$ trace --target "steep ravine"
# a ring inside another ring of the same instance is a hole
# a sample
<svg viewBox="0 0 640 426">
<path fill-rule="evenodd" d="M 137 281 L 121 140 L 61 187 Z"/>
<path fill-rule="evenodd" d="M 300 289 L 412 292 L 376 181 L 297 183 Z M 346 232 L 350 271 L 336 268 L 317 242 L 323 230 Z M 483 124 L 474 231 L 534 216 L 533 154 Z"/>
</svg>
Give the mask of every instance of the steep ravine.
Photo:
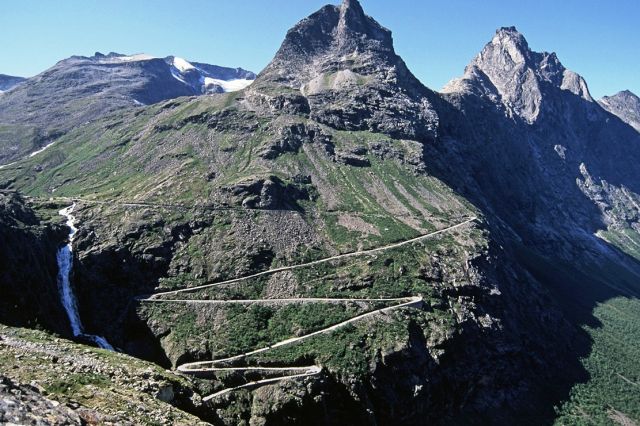
<svg viewBox="0 0 640 426">
<path fill-rule="evenodd" d="M 18 194 L 10 192 L 0 192 L 0 268 L 0 322 L 10 325 L 36 327 L 47 329 L 63 335 L 68 335 L 70 330 L 68 320 L 58 298 L 57 279 L 58 268 L 56 254 L 61 244 L 66 239 L 67 229 L 63 226 L 43 221 Z"/>
</svg>

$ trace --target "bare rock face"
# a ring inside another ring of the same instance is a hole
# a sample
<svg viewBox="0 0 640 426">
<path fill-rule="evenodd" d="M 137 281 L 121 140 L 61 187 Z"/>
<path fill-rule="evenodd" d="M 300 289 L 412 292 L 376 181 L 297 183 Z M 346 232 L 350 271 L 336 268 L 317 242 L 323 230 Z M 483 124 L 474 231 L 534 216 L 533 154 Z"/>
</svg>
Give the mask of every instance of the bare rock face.
<svg viewBox="0 0 640 426">
<path fill-rule="evenodd" d="M 464 76 L 449 83 L 443 90 L 446 93 L 464 92 L 487 96 L 502 104 L 508 113 L 520 117 L 530 124 L 536 121 L 543 107 L 544 93 L 549 90 L 545 86 L 566 90 L 587 101 L 593 102 L 586 83 L 582 77 L 564 67 L 558 59 L 555 53 L 539 53 L 531 51 L 525 38 L 513 26 L 498 29 L 493 38 L 467 67 Z"/>
<path fill-rule="evenodd" d="M 603 98 L 597 102 L 607 111 L 617 116 L 622 120 L 640 132 L 640 98 L 630 91 L 626 90 L 618 93 L 616 95 L 603 97 Z"/>
<path fill-rule="evenodd" d="M 449 144 L 448 149 L 456 145 L 453 156 L 446 155 L 446 166 L 449 181 L 459 180 L 463 186 L 476 185 L 480 188 L 469 195 L 483 203 L 487 202 L 513 225 L 522 226 L 541 238 L 546 232 L 569 233 L 577 226 L 590 234 L 611 224 L 628 222 L 625 213 L 616 218 L 612 217 L 618 209 L 603 208 L 581 182 L 585 179 L 583 169 L 588 171 L 593 182 L 606 182 L 616 191 L 608 191 L 614 198 L 638 192 L 637 168 L 634 164 L 638 155 L 638 133 L 630 126 L 612 117 L 593 100 L 582 77 L 564 67 L 555 54 L 531 51 L 524 36 L 512 27 L 499 29 L 493 38 L 467 67 L 462 78 L 452 81 L 444 90 L 443 96 L 464 116 L 439 114 L 448 131 L 444 138 L 465 141 L 463 145 Z M 460 161 L 461 176 L 454 178 L 458 168 L 451 172 L 451 164 Z M 611 199 L 607 205 L 622 205 L 629 201 Z"/>
<path fill-rule="evenodd" d="M 348 0 L 340 6 L 327 6 L 300 22 L 290 30 L 274 59 L 258 77 L 252 88 L 253 103 L 265 103 L 265 96 L 273 110 L 284 110 L 286 105 L 296 104 L 309 105 L 296 111 L 309 116 L 319 122 L 340 130 L 369 130 L 405 138 L 433 139 L 437 136 L 438 117 L 432 104 L 438 96 L 424 87 L 410 72 L 403 61 L 394 51 L 391 32 L 365 14 L 357 0 Z"/>
<path fill-rule="evenodd" d="M 56 278 L 57 274 L 56 252 L 66 236 L 66 231 L 63 227 L 44 222 L 34 212 L 23 198 L 14 193 L 0 193 L 0 267 L 0 319 L 0 323 L 21 326 L 33 326 L 37 324 L 62 335 L 67 330 L 68 322 L 59 300 Z"/>
</svg>

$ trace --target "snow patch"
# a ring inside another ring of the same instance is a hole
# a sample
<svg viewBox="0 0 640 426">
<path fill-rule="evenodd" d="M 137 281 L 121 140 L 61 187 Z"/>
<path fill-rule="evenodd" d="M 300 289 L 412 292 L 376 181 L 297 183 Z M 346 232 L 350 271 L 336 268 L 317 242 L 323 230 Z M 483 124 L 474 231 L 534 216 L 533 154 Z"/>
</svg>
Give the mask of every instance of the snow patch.
<svg viewBox="0 0 640 426">
<path fill-rule="evenodd" d="M 140 53 L 141 54 L 136 54 L 128 56 L 119 56 L 111 57 L 103 61 L 108 62 L 126 62 L 143 61 L 147 60 L 156 59 L 156 57 L 148 54 Z"/>
<path fill-rule="evenodd" d="M 173 77 L 184 84 L 188 85 L 188 83 L 183 79 L 181 74 L 180 73 L 174 66 L 170 67 L 170 70 Z"/>
<path fill-rule="evenodd" d="M 182 73 L 195 68 L 192 64 L 185 60 L 185 59 L 177 57 L 174 57 L 173 62 L 173 66 L 175 67 Z"/>
<path fill-rule="evenodd" d="M 33 157 L 38 154 L 44 151 L 50 147 L 55 144 L 56 141 L 53 141 L 41 148 L 29 154 L 29 158 Z"/>
<path fill-rule="evenodd" d="M 208 77 L 204 77 L 204 82 L 205 88 L 215 85 L 220 86 L 224 92 L 233 92 L 241 90 L 247 87 L 252 84 L 254 80 L 242 79 L 238 79 L 226 80 L 216 79 Z"/>
</svg>

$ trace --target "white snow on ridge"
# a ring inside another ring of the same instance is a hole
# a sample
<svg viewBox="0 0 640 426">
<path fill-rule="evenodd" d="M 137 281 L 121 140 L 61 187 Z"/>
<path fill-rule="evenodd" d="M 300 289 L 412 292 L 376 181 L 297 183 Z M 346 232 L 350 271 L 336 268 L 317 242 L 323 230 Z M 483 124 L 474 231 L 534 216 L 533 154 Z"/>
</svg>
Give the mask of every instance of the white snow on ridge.
<svg viewBox="0 0 640 426">
<path fill-rule="evenodd" d="M 182 73 L 195 68 L 192 64 L 185 60 L 185 59 L 177 57 L 174 57 L 173 62 L 174 67 L 175 67 Z"/>
<path fill-rule="evenodd" d="M 109 62 L 126 62 L 143 61 L 147 60 L 156 59 L 156 57 L 148 54 L 140 53 L 141 54 L 136 54 L 128 56 L 119 56 L 107 58 L 102 61 Z"/>
<path fill-rule="evenodd" d="M 254 80 L 242 79 L 238 79 L 226 80 L 216 79 L 208 77 L 204 77 L 204 83 L 205 87 L 216 85 L 220 86 L 226 92 L 232 92 L 241 90 L 247 87 L 252 84 Z"/>
</svg>

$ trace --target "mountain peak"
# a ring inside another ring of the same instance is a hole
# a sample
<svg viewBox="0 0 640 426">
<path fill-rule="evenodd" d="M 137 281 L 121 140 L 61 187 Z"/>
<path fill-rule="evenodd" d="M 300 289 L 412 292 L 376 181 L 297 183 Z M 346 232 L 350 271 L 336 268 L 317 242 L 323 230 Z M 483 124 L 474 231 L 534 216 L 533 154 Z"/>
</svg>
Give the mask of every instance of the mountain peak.
<svg viewBox="0 0 640 426">
<path fill-rule="evenodd" d="M 640 100 L 640 99 L 636 94 L 631 91 L 627 89 L 619 92 L 614 95 L 610 96 L 605 96 L 604 99 L 617 98 L 625 98 L 636 99 Z"/>
<path fill-rule="evenodd" d="M 436 114 L 426 97 L 433 95 L 411 73 L 404 62 L 395 52 L 391 32 L 365 13 L 358 0 L 344 0 L 340 6 L 328 5 L 301 21 L 289 30 L 281 46 L 271 63 L 261 72 L 252 88 L 258 102 L 275 93 L 287 93 L 296 100 L 271 100 L 276 105 L 294 104 L 300 106 L 297 111 L 307 114 L 309 109 L 316 119 L 323 122 L 342 123 L 352 130 L 362 130 L 367 128 L 379 130 L 393 127 L 391 119 L 381 118 L 386 124 L 374 123 L 374 116 L 399 115 L 411 105 L 425 120 L 418 125 L 407 123 L 407 130 L 400 132 L 405 137 L 432 136 Z M 355 108 L 354 104 L 363 110 L 353 112 L 347 117 L 334 117 L 343 113 L 337 106 Z M 386 109 L 378 100 L 386 93 Z M 363 100 L 371 99 L 370 106 Z M 415 127 L 426 127 L 420 130 Z"/>
<path fill-rule="evenodd" d="M 480 67 L 494 66 L 506 69 L 531 62 L 532 53 L 524 36 L 514 27 L 502 27 L 497 30 L 493 38 L 483 49 L 474 62 Z"/>
<path fill-rule="evenodd" d="M 357 0 L 344 0 L 340 6 L 328 5 L 302 20 L 289 30 L 279 50 L 273 60 L 259 76 L 258 81 L 276 81 L 281 84 L 297 89 L 320 73 L 324 73 L 332 69 L 336 71 L 348 68 L 355 72 L 367 74 L 383 66 L 407 69 L 395 53 L 391 32 L 366 14 Z"/>
<path fill-rule="evenodd" d="M 614 95 L 604 97 L 598 102 L 602 107 L 609 112 L 617 116 L 622 120 L 633 127 L 640 132 L 640 98 L 632 92 L 628 90 L 624 90 Z"/>
<path fill-rule="evenodd" d="M 498 29 L 492 39 L 466 68 L 464 77 L 451 81 L 442 91 L 446 93 L 472 93 L 489 98 L 497 102 L 501 102 L 509 113 L 520 117 L 530 123 L 534 122 L 540 114 L 544 98 L 550 96 L 550 91 L 557 90 L 567 91 L 588 101 L 593 102 L 585 81 L 581 76 L 565 68 L 554 53 L 532 51 L 525 37 L 514 27 L 503 27 Z"/>
<path fill-rule="evenodd" d="M 358 0 L 343 0 L 341 7 L 342 14 L 352 13 L 359 16 L 365 16 L 364 11 L 361 5 Z"/>
</svg>

